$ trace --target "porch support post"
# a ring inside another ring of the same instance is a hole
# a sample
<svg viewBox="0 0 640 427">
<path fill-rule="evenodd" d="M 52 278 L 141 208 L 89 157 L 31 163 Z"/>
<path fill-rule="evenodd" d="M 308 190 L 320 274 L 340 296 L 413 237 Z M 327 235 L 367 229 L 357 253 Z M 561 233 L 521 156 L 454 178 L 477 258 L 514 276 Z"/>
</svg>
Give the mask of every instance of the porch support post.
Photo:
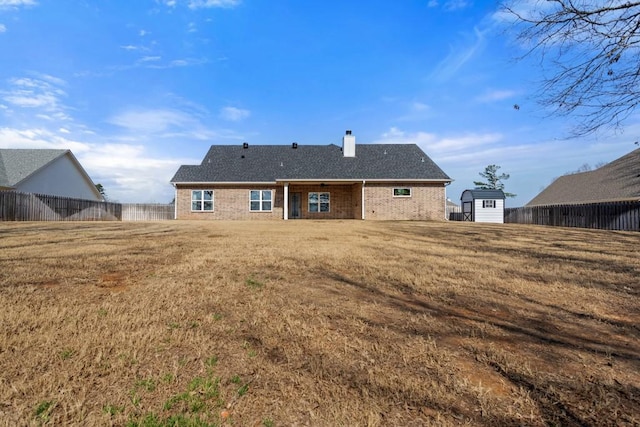
<svg viewBox="0 0 640 427">
<path fill-rule="evenodd" d="M 365 218 L 365 185 L 366 181 L 364 180 L 362 181 L 361 194 L 361 211 L 362 209 L 361 215 L 361 219 L 364 220 Z"/>
<path fill-rule="evenodd" d="M 289 183 L 285 181 L 284 186 L 284 208 L 283 206 L 284 212 L 284 217 L 283 215 L 284 220 L 288 220 L 288 211 L 289 199 L 288 201 L 289 195 Z"/>
</svg>

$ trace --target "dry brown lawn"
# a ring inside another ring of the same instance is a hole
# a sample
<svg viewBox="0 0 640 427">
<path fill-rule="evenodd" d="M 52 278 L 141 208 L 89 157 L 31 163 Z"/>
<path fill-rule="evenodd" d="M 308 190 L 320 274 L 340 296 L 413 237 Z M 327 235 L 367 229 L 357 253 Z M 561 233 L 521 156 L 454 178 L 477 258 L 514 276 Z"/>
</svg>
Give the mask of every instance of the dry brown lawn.
<svg viewBox="0 0 640 427">
<path fill-rule="evenodd" d="M 461 223 L 330 221 L 290 221 L 286 222 L 0 223 L 0 422 L 9 425 L 121 425 L 346 426 L 495 425 L 640 426 L 640 233 Z"/>
</svg>

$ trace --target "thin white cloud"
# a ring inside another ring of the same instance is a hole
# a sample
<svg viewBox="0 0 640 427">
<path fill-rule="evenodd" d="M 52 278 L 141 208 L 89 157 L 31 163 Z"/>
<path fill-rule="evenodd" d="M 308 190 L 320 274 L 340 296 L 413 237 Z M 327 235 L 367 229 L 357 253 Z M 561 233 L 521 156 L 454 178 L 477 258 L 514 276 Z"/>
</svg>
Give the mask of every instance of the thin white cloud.
<svg viewBox="0 0 640 427">
<path fill-rule="evenodd" d="M 189 60 L 184 59 L 180 59 L 178 60 L 174 60 L 170 62 L 169 66 L 174 67 L 182 67 L 187 66 L 190 64 Z"/>
<path fill-rule="evenodd" d="M 549 1 L 529 0 L 519 0 L 515 1 L 509 1 L 506 5 L 518 15 L 528 19 L 533 19 L 538 15 L 547 11 L 557 6 L 556 2 Z M 503 8 L 499 8 L 492 16 L 492 18 L 495 22 L 512 24 L 517 22 L 518 18 L 512 13 L 508 12 Z"/>
<path fill-rule="evenodd" d="M 449 79 L 455 74 L 469 61 L 482 51 L 486 45 L 486 36 L 485 31 L 483 31 L 478 28 L 474 28 L 473 38 L 469 44 L 460 48 L 451 48 L 448 56 L 439 63 L 431 74 L 431 78 L 441 81 L 445 81 Z"/>
<path fill-rule="evenodd" d="M 190 9 L 209 8 L 230 8 L 238 6 L 241 2 L 241 0 L 190 0 L 188 5 Z"/>
<path fill-rule="evenodd" d="M 446 11 L 452 11 L 461 10 L 466 8 L 471 5 L 471 2 L 464 0 L 451 0 L 444 2 L 443 7 Z"/>
<path fill-rule="evenodd" d="M 0 90 L 0 95 L 1 99 L 15 107 L 26 109 L 33 109 L 38 111 L 35 115 L 41 118 L 55 120 L 68 120 L 69 116 L 65 112 L 66 108 L 62 103 L 62 98 L 66 97 L 66 93 L 63 88 L 66 84 L 66 82 L 58 78 L 44 74 L 34 74 L 34 77 L 29 77 L 13 78 L 8 81 L 9 86 L 8 90 Z"/>
<path fill-rule="evenodd" d="M 7 29 L 5 25 L 4 24 L 0 24 L 0 33 L 3 33 L 7 31 Z"/>
<path fill-rule="evenodd" d="M 205 64 L 209 61 L 207 59 L 189 58 L 185 58 L 183 59 L 176 59 L 163 64 L 155 62 L 153 63 L 146 63 L 143 65 L 147 68 L 158 69 L 165 69 L 183 67 L 193 66 Z M 139 61 L 135 66 L 139 66 L 143 63 Z M 131 68 L 130 66 L 125 68 Z"/>
<path fill-rule="evenodd" d="M 123 132 L 117 139 L 128 142 L 137 141 L 141 143 L 160 138 L 167 140 L 209 140 L 223 138 L 237 139 L 233 132 L 212 130 L 201 123 L 199 113 L 194 111 L 190 113 L 184 110 L 170 109 L 146 109 L 132 108 L 119 113 L 108 119 L 107 122 L 120 128 Z"/>
<path fill-rule="evenodd" d="M 407 104 L 403 104 L 401 108 L 405 109 L 407 111 L 401 116 L 396 118 L 396 121 L 405 122 L 418 121 L 428 119 L 433 113 L 432 107 L 429 105 L 418 101 L 414 101 Z M 394 102 L 391 99 L 390 102 Z"/>
<path fill-rule="evenodd" d="M 32 0 L 0 0 L 0 8 L 18 7 L 23 6 L 32 6 L 37 4 L 36 1 Z"/>
<path fill-rule="evenodd" d="M 148 153 L 144 146 L 136 144 L 94 144 L 91 150 L 77 156 L 79 161 L 88 172 L 94 181 L 102 183 L 109 199 L 125 202 L 150 202 L 167 203 L 171 201 L 174 193 L 169 182 L 181 164 L 196 164 L 200 160 L 185 158 L 158 158 Z"/>
<path fill-rule="evenodd" d="M 447 0 L 441 3 L 437 0 L 431 0 L 427 3 L 427 7 L 431 8 L 435 8 L 441 5 L 444 10 L 448 12 L 464 9 L 472 5 L 471 1 L 463 0 Z"/>
<path fill-rule="evenodd" d="M 413 111 L 419 112 L 424 111 L 430 109 L 430 107 L 426 104 L 419 102 L 413 102 L 411 106 Z"/>
<path fill-rule="evenodd" d="M 503 140 L 503 135 L 499 133 L 469 133 L 453 136 L 440 136 L 436 134 L 419 131 L 417 132 L 406 132 L 396 127 L 392 127 L 373 143 L 410 144 L 416 144 L 428 153 L 437 155 L 441 158 L 456 157 L 462 152 L 473 152 L 482 147 L 486 148 L 495 145 Z"/>
<path fill-rule="evenodd" d="M 43 128 L 24 129 L 6 128 L 0 128 L 0 148 L 36 148 L 59 149 L 69 149 L 75 153 L 81 153 L 90 150 L 90 145 L 86 143 L 63 137 L 55 133 Z"/>
<path fill-rule="evenodd" d="M 144 56 L 138 61 L 143 62 L 153 62 L 161 60 L 161 56 Z"/>
<path fill-rule="evenodd" d="M 225 107 L 220 110 L 220 117 L 225 120 L 229 121 L 233 121 L 235 122 L 243 120 L 249 117 L 251 113 L 249 110 L 232 107 Z"/>
<path fill-rule="evenodd" d="M 500 101 L 514 97 L 517 93 L 512 90 L 489 90 L 484 93 L 476 98 L 476 101 L 482 103 L 489 103 L 497 101 Z"/>
<path fill-rule="evenodd" d="M 164 132 L 173 128 L 181 128 L 194 125 L 196 121 L 194 118 L 180 111 L 165 109 L 155 109 L 151 110 L 129 110 L 118 114 L 106 121 L 134 133 L 152 134 Z"/>
<path fill-rule="evenodd" d="M 190 9 L 213 8 L 232 8 L 238 6 L 241 2 L 241 0 L 156 0 L 156 2 L 164 5 L 171 8 L 175 8 L 179 3 L 183 3 L 187 5 Z"/>
</svg>

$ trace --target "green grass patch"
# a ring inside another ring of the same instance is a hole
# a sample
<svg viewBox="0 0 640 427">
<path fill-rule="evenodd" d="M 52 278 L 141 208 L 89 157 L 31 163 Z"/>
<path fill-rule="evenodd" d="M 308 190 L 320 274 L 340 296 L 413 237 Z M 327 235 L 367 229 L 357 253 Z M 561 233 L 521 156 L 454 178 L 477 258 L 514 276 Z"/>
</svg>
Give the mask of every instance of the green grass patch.
<svg viewBox="0 0 640 427">
<path fill-rule="evenodd" d="M 35 418 L 39 421 L 45 423 L 49 421 L 50 415 L 55 405 L 55 401 L 41 401 L 36 407 L 34 411 Z"/>
</svg>

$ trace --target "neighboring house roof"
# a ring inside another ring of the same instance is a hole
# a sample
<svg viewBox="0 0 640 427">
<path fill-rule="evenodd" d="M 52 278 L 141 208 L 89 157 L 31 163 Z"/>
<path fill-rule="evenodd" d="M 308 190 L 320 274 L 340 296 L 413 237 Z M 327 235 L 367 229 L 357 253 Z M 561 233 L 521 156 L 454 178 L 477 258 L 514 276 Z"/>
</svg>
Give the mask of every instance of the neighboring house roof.
<svg viewBox="0 0 640 427">
<path fill-rule="evenodd" d="M 526 206 L 591 203 L 613 201 L 640 200 L 640 149 L 637 149 L 593 171 L 562 176 L 557 179 L 529 202 Z"/>
<path fill-rule="evenodd" d="M 0 187 L 6 187 L 13 188 L 39 170 L 56 159 L 66 154 L 70 150 L 58 149 L 0 149 Z"/>
<path fill-rule="evenodd" d="M 0 189 L 14 189 L 42 170 L 63 156 L 67 156 L 86 181 L 89 189 L 95 194 L 98 200 L 102 197 L 95 187 L 92 180 L 70 150 L 66 149 L 0 149 Z"/>
<path fill-rule="evenodd" d="M 473 199 L 505 199 L 506 196 L 502 190 L 490 189 L 469 189 L 462 192 L 463 196 L 465 192 L 469 192 Z"/>
<path fill-rule="evenodd" d="M 216 145 L 211 147 L 200 165 L 182 165 L 170 182 L 174 183 L 245 182 L 270 182 L 292 180 L 417 180 L 452 181 L 416 144 L 357 144 L 356 157 L 345 157 L 339 145 L 298 145 L 296 149 L 289 145 L 252 145 L 247 148 L 242 146 Z"/>
</svg>

